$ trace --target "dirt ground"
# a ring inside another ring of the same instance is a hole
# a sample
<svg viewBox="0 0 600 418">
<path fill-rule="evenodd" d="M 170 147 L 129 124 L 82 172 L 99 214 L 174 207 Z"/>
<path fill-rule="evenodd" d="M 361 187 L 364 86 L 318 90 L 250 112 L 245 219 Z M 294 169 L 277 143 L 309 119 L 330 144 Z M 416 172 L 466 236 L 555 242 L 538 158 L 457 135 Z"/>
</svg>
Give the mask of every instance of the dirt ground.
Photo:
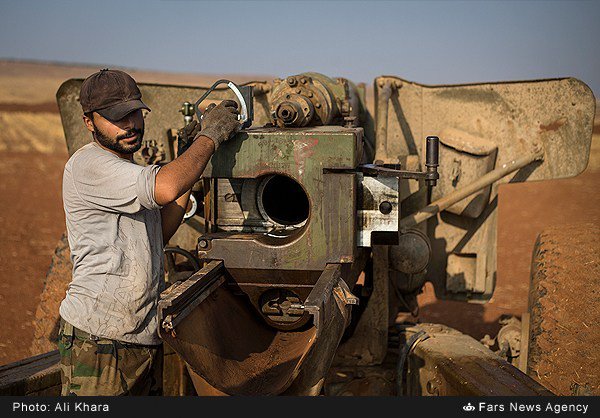
<svg viewBox="0 0 600 418">
<path fill-rule="evenodd" d="M 0 324 L 0 365 L 28 356 L 33 337 L 33 323 L 37 306 L 54 249 L 64 230 L 64 218 L 61 195 L 62 169 L 68 157 L 53 96 L 61 82 L 71 77 L 82 77 L 96 70 L 92 67 L 69 67 L 0 61 L 0 151 L 4 152 L 0 170 L 0 229 L 2 236 L 0 243 Z M 498 249 L 498 277 L 495 294 L 485 306 L 435 300 L 432 288 L 428 286 L 419 299 L 421 306 L 420 320 L 443 323 L 479 338 L 486 334 L 495 335 L 498 329 L 498 320 L 502 314 L 520 315 L 527 310 L 527 296 L 532 249 L 537 235 L 546 226 L 582 220 L 600 222 L 600 135 L 594 135 L 591 163 L 583 174 L 573 179 L 507 185 L 500 187 Z M 158 81 L 167 83 L 198 84 L 206 85 L 216 78 L 209 76 L 181 75 L 135 72 L 137 81 Z M 245 81 L 258 77 L 243 77 L 234 80 Z"/>
</svg>

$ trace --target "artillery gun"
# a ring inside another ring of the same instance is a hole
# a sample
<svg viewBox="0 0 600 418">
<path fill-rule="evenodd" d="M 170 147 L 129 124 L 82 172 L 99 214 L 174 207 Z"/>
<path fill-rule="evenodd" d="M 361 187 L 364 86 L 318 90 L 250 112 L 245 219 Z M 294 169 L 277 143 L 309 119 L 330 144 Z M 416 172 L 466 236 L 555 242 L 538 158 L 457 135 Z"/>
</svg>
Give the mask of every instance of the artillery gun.
<svg viewBox="0 0 600 418">
<path fill-rule="evenodd" d="M 387 75 L 374 80 L 371 101 L 365 85 L 316 73 L 303 73 L 282 79 L 248 83 L 242 100 L 248 114 L 244 129 L 218 149 L 193 191 L 194 203 L 167 250 L 169 287 L 159 301 L 160 335 L 167 344 L 165 392 L 169 394 L 232 395 L 401 395 L 405 394 L 460 395 L 540 395 L 552 393 L 529 376 L 524 348 L 517 368 L 469 336 L 437 324 L 400 324 L 395 321 L 398 312 L 416 312 L 417 298 L 427 280 L 433 284 L 437 298 L 483 304 L 491 298 L 495 287 L 498 186 L 503 183 L 571 177 L 583 172 L 588 162 L 595 107 L 593 93 L 583 82 L 572 78 L 505 83 L 486 83 L 450 86 L 426 86 Z M 176 130 L 182 126 L 181 112 L 187 120 L 211 102 L 236 98 L 231 89 L 139 84 L 145 101 L 154 111 L 147 113 L 145 143 L 134 159 L 141 164 L 164 164 L 174 158 Z M 78 93 L 82 80 L 67 80 L 56 94 L 70 154 L 89 141 L 80 120 Z M 57 376 L 49 354 L 38 374 L 31 393 L 49 391 Z M 176 255 L 184 255 L 188 261 L 177 264 Z M 23 381 L 10 387 L 23 389 Z M 522 342 L 535 338 L 524 334 Z"/>
</svg>

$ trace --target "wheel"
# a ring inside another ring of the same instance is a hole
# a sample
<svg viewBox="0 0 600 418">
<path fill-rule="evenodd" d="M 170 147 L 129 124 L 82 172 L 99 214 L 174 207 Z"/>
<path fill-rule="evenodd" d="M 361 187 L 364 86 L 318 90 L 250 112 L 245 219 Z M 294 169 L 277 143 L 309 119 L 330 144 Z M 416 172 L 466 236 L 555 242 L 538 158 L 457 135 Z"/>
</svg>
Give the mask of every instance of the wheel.
<svg viewBox="0 0 600 418">
<path fill-rule="evenodd" d="M 600 239 L 600 224 L 584 223 L 551 228 L 544 231 L 538 236 L 533 255 L 529 296 L 530 331 L 528 344 L 527 373 L 557 395 L 600 395 L 600 325 Z"/>
</svg>

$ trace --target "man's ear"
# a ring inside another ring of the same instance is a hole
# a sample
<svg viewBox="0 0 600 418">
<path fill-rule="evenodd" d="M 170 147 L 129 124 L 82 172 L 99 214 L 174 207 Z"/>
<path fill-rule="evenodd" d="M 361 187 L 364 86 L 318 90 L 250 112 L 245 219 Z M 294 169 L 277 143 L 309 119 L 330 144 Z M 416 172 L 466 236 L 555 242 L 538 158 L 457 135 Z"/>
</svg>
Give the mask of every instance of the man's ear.
<svg viewBox="0 0 600 418">
<path fill-rule="evenodd" d="M 94 131 L 94 127 L 92 119 L 88 117 L 88 116 L 84 114 L 83 116 L 83 120 L 85 125 L 88 130 L 89 131 L 93 133 Z"/>
</svg>

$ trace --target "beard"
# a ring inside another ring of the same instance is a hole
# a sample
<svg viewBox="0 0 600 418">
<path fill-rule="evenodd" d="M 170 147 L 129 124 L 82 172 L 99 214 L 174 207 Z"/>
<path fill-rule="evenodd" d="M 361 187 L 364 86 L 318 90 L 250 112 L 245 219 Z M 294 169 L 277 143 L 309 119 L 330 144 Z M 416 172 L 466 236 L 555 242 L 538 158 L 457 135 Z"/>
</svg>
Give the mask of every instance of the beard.
<svg viewBox="0 0 600 418">
<path fill-rule="evenodd" d="M 94 129 L 94 137 L 96 141 L 106 148 L 121 154 L 132 154 L 141 148 L 144 131 L 144 126 L 140 129 L 131 129 L 113 139 L 103 134 L 93 121 L 92 122 Z M 127 138 L 137 135 L 136 141 L 130 144 L 122 141 Z"/>
</svg>

